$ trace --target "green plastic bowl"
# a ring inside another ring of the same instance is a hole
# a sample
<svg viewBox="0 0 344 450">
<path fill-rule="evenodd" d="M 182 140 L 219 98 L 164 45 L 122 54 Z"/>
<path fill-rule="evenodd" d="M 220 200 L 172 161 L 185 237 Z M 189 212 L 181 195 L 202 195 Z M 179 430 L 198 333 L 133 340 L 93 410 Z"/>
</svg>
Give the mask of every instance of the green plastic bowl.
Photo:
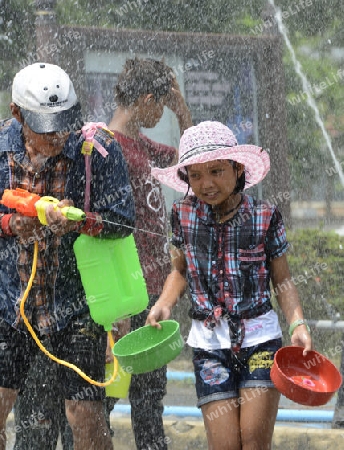
<svg viewBox="0 0 344 450">
<path fill-rule="evenodd" d="M 180 333 L 179 323 L 173 320 L 167 320 L 159 322 L 162 328 L 158 329 L 149 325 L 143 326 L 119 339 L 113 348 L 113 352 L 123 370 L 133 374 L 137 374 L 150 372 L 163 366 L 171 361 L 179 355 L 184 346 L 184 341 Z"/>
</svg>

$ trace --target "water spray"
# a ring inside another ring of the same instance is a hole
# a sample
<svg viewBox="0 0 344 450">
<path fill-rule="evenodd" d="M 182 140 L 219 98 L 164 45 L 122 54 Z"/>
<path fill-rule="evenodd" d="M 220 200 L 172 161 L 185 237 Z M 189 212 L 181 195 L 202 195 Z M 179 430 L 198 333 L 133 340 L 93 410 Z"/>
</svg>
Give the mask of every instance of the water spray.
<svg viewBox="0 0 344 450">
<path fill-rule="evenodd" d="M 330 137 L 325 127 L 318 108 L 312 94 L 307 78 L 303 72 L 301 64 L 298 60 L 296 56 L 295 52 L 289 39 L 286 28 L 283 23 L 282 19 L 282 15 L 280 9 L 275 6 L 274 0 L 268 0 L 274 9 L 276 21 L 278 26 L 278 29 L 281 34 L 290 53 L 296 72 L 300 77 L 302 82 L 303 90 L 306 94 L 306 102 L 311 108 L 314 112 L 316 122 L 319 126 L 328 148 L 336 169 L 339 175 L 340 180 L 343 187 L 344 187 L 344 174 L 341 166 L 334 152 L 331 141 Z"/>
</svg>

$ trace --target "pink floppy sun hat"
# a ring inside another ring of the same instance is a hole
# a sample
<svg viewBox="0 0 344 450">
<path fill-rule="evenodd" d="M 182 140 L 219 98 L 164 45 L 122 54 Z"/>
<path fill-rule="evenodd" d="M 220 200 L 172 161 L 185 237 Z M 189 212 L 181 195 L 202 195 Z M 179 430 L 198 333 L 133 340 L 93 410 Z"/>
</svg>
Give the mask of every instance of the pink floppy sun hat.
<svg viewBox="0 0 344 450">
<path fill-rule="evenodd" d="M 151 174 L 163 184 L 176 190 L 184 193 L 188 191 L 188 184 L 179 177 L 178 170 L 186 175 L 185 167 L 198 163 L 203 163 L 216 160 L 233 160 L 245 166 L 245 189 L 257 184 L 264 179 L 270 168 L 270 159 L 268 153 L 258 146 L 252 145 L 238 145 L 235 137 L 232 131 L 222 123 L 214 121 L 205 121 L 186 129 L 180 140 L 179 151 L 179 162 L 175 165 L 164 169 L 158 168 L 152 168 Z"/>
</svg>

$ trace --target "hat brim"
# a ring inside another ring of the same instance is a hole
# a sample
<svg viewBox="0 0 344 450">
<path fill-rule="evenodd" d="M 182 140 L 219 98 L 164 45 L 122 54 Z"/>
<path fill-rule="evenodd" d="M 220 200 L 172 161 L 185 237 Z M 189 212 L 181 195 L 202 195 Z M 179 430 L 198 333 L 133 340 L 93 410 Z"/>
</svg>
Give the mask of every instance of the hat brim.
<svg viewBox="0 0 344 450">
<path fill-rule="evenodd" d="M 79 129 L 83 126 L 83 122 L 80 103 L 78 102 L 67 110 L 62 111 L 55 113 L 40 113 L 34 112 L 21 108 L 20 110 L 25 122 L 32 131 L 39 134 L 57 132 L 68 132 Z"/>
<path fill-rule="evenodd" d="M 181 180 L 178 175 L 178 169 L 198 163 L 204 163 L 216 160 L 230 160 L 235 161 L 245 166 L 245 189 L 254 186 L 263 180 L 270 169 L 270 159 L 268 153 L 261 148 L 253 145 L 237 145 L 237 146 L 222 148 L 202 153 L 189 158 L 185 161 L 164 169 L 158 168 L 152 168 L 151 174 L 163 184 L 179 192 L 187 193 L 188 189 L 187 183 Z"/>
</svg>

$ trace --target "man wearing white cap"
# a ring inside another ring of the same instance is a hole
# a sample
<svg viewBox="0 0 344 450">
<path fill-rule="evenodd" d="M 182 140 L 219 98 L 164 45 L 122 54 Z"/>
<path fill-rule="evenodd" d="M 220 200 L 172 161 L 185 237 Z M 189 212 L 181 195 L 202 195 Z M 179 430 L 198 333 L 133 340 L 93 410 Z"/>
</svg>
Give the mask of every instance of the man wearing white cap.
<svg viewBox="0 0 344 450">
<path fill-rule="evenodd" d="M 47 207 L 45 213 L 47 225 L 43 226 L 37 217 L 30 217 L 0 203 L 0 252 L 2 256 L 0 274 L 0 450 L 6 450 L 5 426 L 8 415 L 39 349 L 23 322 L 20 303 L 32 272 L 34 242 L 38 242 L 37 268 L 25 305 L 25 314 L 40 340 L 44 341 L 56 357 L 74 364 L 94 380 L 101 381 L 104 377 L 106 337 L 103 327 L 95 323 L 90 315 L 72 247 L 80 233 L 103 237 L 126 237 L 134 223 L 134 208 L 127 168 L 120 148 L 108 130 L 100 127 L 96 129 L 94 137 L 104 152 L 92 151 L 91 196 L 86 195 L 85 157 L 81 152 L 84 140 L 82 132 L 74 132 L 82 126 L 81 110 L 71 80 L 59 66 L 37 62 L 21 70 L 15 77 L 13 83 L 11 108 L 13 119 L 4 121 L 0 126 L 0 199 L 6 189 L 23 189 L 40 196 L 51 196 L 60 200 L 59 207 L 73 205 L 86 211 L 86 216 L 80 220 L 70 220 L 52 205 Z M 72 429 L 75 450 L 86 449 L 108 450 L 113 448 L 103 413 L 104 389 L 90 384 L 75 371 L 58 364 L 60 388 L 64 395 L 67 417 Z"/>
</svg>

